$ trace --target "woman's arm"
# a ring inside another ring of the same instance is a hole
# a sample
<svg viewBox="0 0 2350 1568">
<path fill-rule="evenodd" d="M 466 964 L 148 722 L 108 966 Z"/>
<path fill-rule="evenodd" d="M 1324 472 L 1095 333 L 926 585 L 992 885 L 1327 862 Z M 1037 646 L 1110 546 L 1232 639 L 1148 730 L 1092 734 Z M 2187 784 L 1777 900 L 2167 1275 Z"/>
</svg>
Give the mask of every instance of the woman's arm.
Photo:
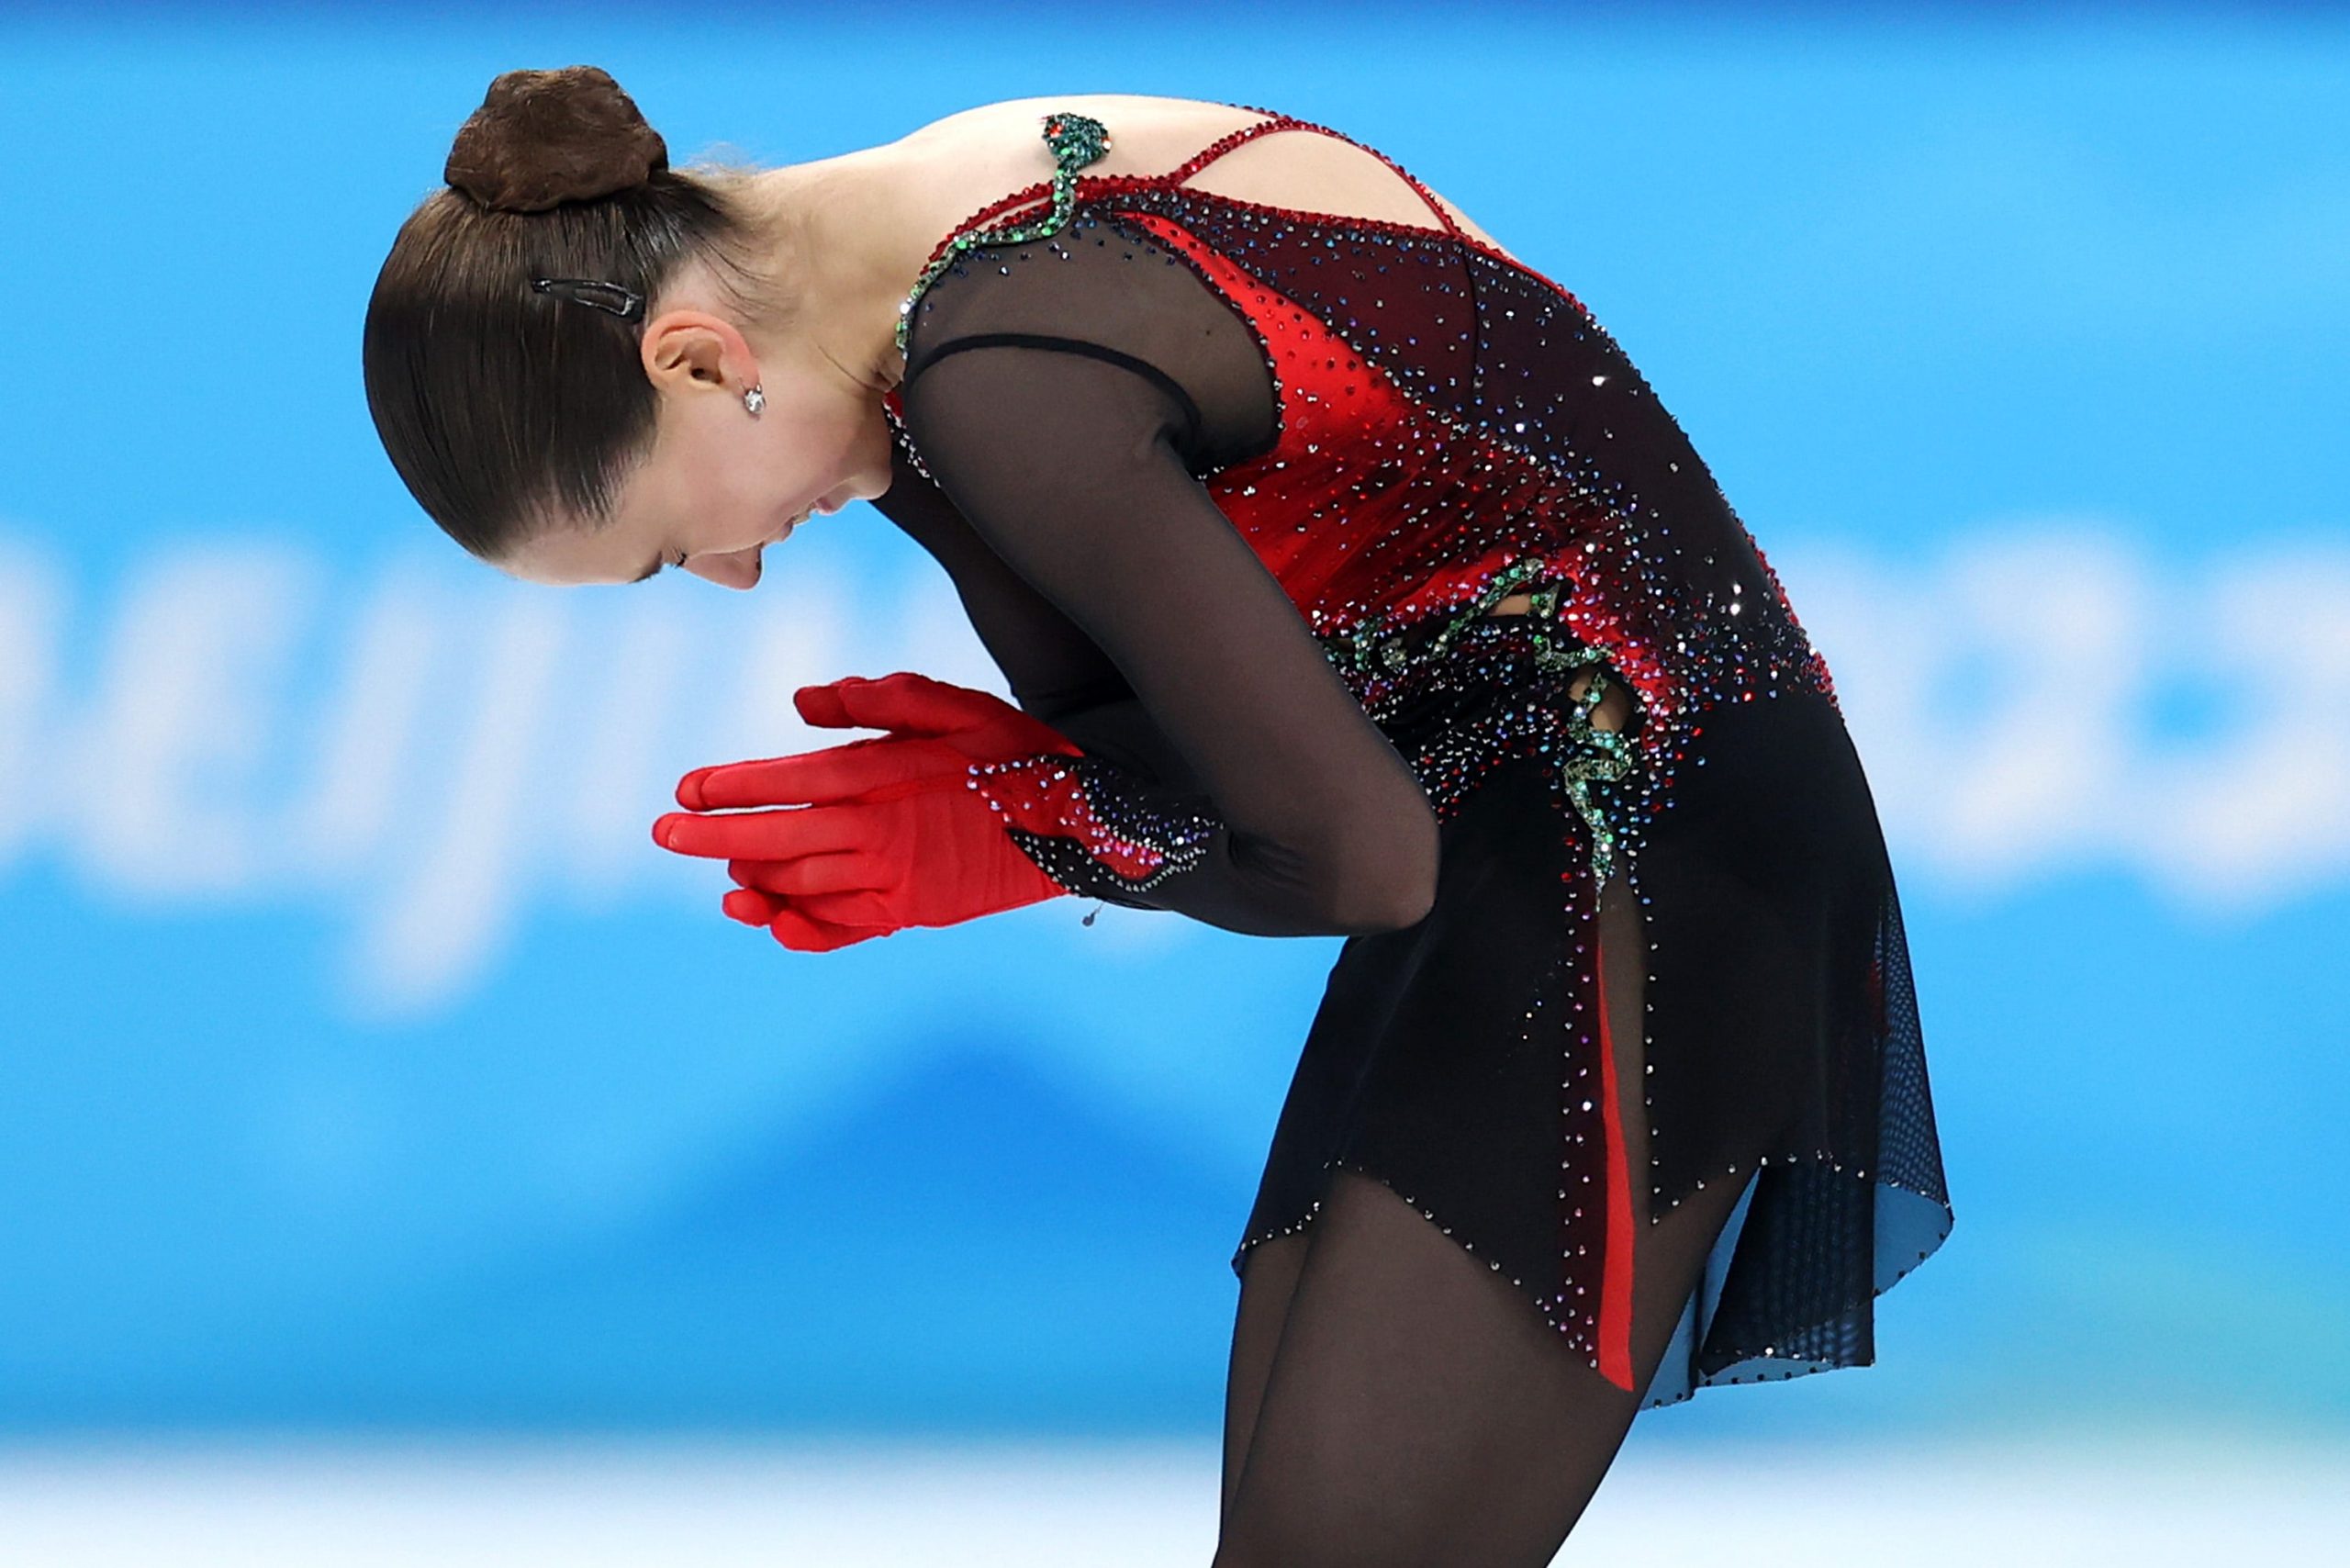
<svg viewBox="0 0 2350 1568">
<path fill-rule="evenodd" d="M 1117 695 L 1100 670 L 1074 681 L 1030 672 L 1082 670 L 1075 639 L 1046 629 L 1060 653 L 1011 675 L 1016 694 L 1049 722 L 1057 700 L 1070 716 L 1131 700 L 1189 788 L 1169 789 L 1101 754 L 1076 762 L 1085 809 L 1069 812 L 1048 872 L 1071 886 L 1068 848 L 1103 823 L 1136 837 L 1163 822 L 1184 841 L 1142 888 L 1093 854 L 1085 890 L 1121 894 L 1253 935 L 1348 934 L 1405 926 L 1423 917 L 1433 895 L 1438 838 L 1434 815 L 1409 768 L 1337 678 L 1301 615 L 1192 472 L 1182 450 L 1196 435 L 1201 409 L 1169 372 L 1088 325 L 1117 325 L 1125 281 L 1113 274 L 1090 297 L 1077 279 L 1081 270 L 1133 266 L 1095 247 L 1035 261 L 1066 305 L 1046 333 L 985 308 L 985 296 L 968 290 L 957 302 L 953 330 L 917 334 L 913 366 L 901 388 L 908 432 L 941 492 L 997 564 L 1042 599 L 1122 678 L 1131 699 Z M 1069 786 L 1070 758 L 977 774 L 980 790 L 1024 810 L 1007 818 L 1035 834 L 1038 785 Z M 984 562 L 947 562 L 960 586 L 986 581 Z M 991 651 L 1024 634 L 1007 620 L 992 636 L 974 615 Z M 975 267 L 968 283 L 992 290 L 1000 274 Z"/>
<path fill-rule="evenodd" d="M 910 465 L 903 443 L 894 443 L 891 487 L 870 503 L 935 559 L 952 581 L 972 626 L 1022 710 L 1054 726 L 1086 750 L 1156 784 L 1196 797 L 1205 790 L 1108 656 L 1057 607 L 1004 564 L 932 481 Z"/>
<path fill-rule="evenodd" d="M 891 487 L 870 503 L 935 559 L 952 580 L 973 628 L 1003 676 L 1018 705 L 1124 775 L 1127 790 L 1139 783 L 1181 796 L 1202 810 L 1211 808 L 1199 781 L 1108 656 L 1058 609 L 1002 562 L 931 480 L 910 465 L 903 443 L 893 443 Z M 1161 909 L 1065 853 L 1052 856 L 1089 895 L 1132 909 Z"/>
<path fill-rule="evenodd" d="M 1013 699 L 1024 711 L 1050 723 L 1091 707 L 1129 701 L 1133 696 L 1124 675 L 1096 644 L 998 556 L 934 482 L 911 465 L 903 442 L 893 442 L 890 488 L 869 503 L 930 554 L 946 573 L 979 640 L 1005 678 Z"/>
</svg>

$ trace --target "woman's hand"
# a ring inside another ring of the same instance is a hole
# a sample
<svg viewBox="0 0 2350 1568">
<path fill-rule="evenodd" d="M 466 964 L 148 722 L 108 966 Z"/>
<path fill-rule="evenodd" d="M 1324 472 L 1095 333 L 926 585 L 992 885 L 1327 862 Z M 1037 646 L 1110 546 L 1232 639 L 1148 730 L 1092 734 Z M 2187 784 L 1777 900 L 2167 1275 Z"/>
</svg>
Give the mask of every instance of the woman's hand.
<svg viewBox="0 0 2350 1568">
<path fill-rule="evenodd" d="M 854 678 L 794 692 L 795 708 L 813 726 L 880 728 L 889 734 L 801 755 L 698 768 L 680 779 L 677 799 L 688 811 L 664 814 L 654 825 L 655 841 L 676 852 L 725 858 L 737 888 L 722 902 L 731 919 L 766 926 L 785 946 L 825 951 L 913 925 L 946 925 L 1065 893 L 1007 836 L 1002 821 L 968 782 L 971 765 L 1047 754 L 1080 756 L 1080 748 L 1058 732 L 996 697 L 909 672 L 874 679 Z M 768 808 L 712 816 L 699 813 L 740 807 Z"/>
</svg>

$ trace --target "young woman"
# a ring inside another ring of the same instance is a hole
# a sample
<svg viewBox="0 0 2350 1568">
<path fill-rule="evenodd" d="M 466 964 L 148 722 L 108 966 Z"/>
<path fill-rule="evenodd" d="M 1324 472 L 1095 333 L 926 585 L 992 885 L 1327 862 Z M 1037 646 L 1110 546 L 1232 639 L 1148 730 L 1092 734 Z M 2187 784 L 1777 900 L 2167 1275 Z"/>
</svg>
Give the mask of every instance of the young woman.
<svg viewBox="0 0 2350 1568">
<path fill-rule="evenodd" d="M 1002 103 L 955 115 L 889 145 L 787 168 L 670 170 L 663 141 L 606 73 L 582 67 L 499 76 L 386 262 L 364 325 L 366 392 L 390 459 L 427 512 L 473 554 L 535 583 L 634 582 L 669 565 L 741 588 L 802 521 L 865 498 L 942 563 L 1018 704 L 906 672 L 800 689 L 811 722 L 883 733 L 804 755 L 696 769 L 655 832 L 666 848 L 728 863 L 727 913 L 810 951 L 1076 892 L 1259 935 L 1344 935 L 1237 1249 L 1219 1564 L 1547 1563 L 1587 1503 L 1638 1411 L 1715 1385 L 1871 1363 L 1874 1297 L 1936 1249 L 1952 1226 L 1898 905 L 1876 813 L 1828 675 L 1762 554 L 1672 417 L 1585 308 L 1389 159 L 1326 126 L 1232 104 L 1103 94 Z"/>
</svg>

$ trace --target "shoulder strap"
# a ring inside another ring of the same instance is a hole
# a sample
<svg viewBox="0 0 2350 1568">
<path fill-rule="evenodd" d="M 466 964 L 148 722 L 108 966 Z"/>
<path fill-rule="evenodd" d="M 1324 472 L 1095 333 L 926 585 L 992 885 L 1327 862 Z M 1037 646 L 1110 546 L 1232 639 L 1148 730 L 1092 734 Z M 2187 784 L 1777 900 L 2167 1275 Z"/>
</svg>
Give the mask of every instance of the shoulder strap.
<svg viewBox="0 0 2350 1568">
<path fill-rule="evenodd" d="M 963 251 L 982 246 L 1024 243 L 1050 236 L 1065 226 L 1074 209 L 1077 170 L 1100 160 L 1110 145 L 1106 128 L 1099 119 L 1071 111 L 1061 111 L 1042 117 L 1042 137 L 1055 156 L 1056 171 L 1049 182 L 1050 207 L 1043 217 L 992 230 L 977 227 L 991 217 L 1030 204 L 1045 182 L 1011 194 L 967 219 L 940 241 L 921 275 L 901 303 L 895 342 L 902 359 L 913 306 L 934 280 L 954 263 Z"/>
<path fill-rule="evenodd" d="M 1028 362 L 1040 377 L 1064 375 L 1027 350 L 1055 350 L 1115 365 L 1158 388 L 1179 451 L 1193 465 L 1205 465 L 1223 453 L 1255 449 L 1277 416 L 1278 387 L 1262 345 L 1248 320 L 1160 239 L 1080 201 L 1067 225 L 1043 244 L 978 252 L 984 263 L 950 269 L 933 281 L 905 320 L 901 386 L 910 390 L 917 382 L 936 381 L 933 369 L 970 349 L 997 348 Z M 968 386 L 986 377 L 951 373 L 946 381 Z"/>
<path fill-rule="evenodd" d="M 1334 128 L 1281 112 L 1243 105 L 1230 105 L 1270 117 L 1239 129 L 1213 142 L 1164 178 L 1169 185 L 1180 185 L 1218 157 L 1259 135 L 1283 129 L 1311 130 L 1330 136 L 1380 158 L 1419 194 L 1447 231 L 1460 236 L 1458 225 L 1428 188 L 1389 155 Z"/>
</svg>

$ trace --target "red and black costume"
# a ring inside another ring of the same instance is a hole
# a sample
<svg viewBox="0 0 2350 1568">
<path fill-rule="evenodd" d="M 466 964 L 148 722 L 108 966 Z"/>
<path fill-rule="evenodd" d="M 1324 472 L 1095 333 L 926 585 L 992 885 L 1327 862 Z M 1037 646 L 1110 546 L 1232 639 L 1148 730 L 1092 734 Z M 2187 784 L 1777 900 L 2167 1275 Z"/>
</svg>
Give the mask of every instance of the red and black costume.
<svg viewBox="0 0 2350 1568">
<path fill-rule="evenodd" d="M 1746 1189 L 1645 1399 L 1872 1361 L 1873 1298 L 1937 1248 L 1952 1224 L 1894 876 L 1829 674 L 1762 553 L 1679 427 L 1608 333 L 1568 290 L 1462 232 L 1416 179 L 1433 225 L 1294 211 L 1187 186 L 1199 168 L 1252 136 L 1330 128 L 1266 113 L 1162 176 L 1086 176 L 1104 129 L 1082 115 L 1046 119 L 1058 174 L 974 215 L 939 245 L 901 324 L 906 376 L 887 400 L 900 443 L 893 487 L 875 504 L 942 562 L 1020 705 L 1073 745 L 970 769 L 1010 835 L 1060 888 L 1259 935 L 1346 935 L 1282 1112 L 1234 1270 L 1256 1243 L 1308 1223 L 1334 1167 L 1375 1173 L 1516 1286 L 1610 1381 L 1629 1389 L 1632 1236 L 1708 1182 Z M 1617 880 L 1638 900 L 1643 1014 L 1611 1018 L 1601 995 L 1600 896 Z M 1613 682 L 1636 698 L 1628 729 L 1595 729 L 1589 717 Z M 1631 1169 L 1618 1108 L 1645 1103 L 1649 1168 Z M 1626 1082 L 1610 1036 L 1639 1029 L 1638 1081 Z M 1532 614 L 1487 613 L 1516 592 L 1534 595 Z"/>
</svg>

